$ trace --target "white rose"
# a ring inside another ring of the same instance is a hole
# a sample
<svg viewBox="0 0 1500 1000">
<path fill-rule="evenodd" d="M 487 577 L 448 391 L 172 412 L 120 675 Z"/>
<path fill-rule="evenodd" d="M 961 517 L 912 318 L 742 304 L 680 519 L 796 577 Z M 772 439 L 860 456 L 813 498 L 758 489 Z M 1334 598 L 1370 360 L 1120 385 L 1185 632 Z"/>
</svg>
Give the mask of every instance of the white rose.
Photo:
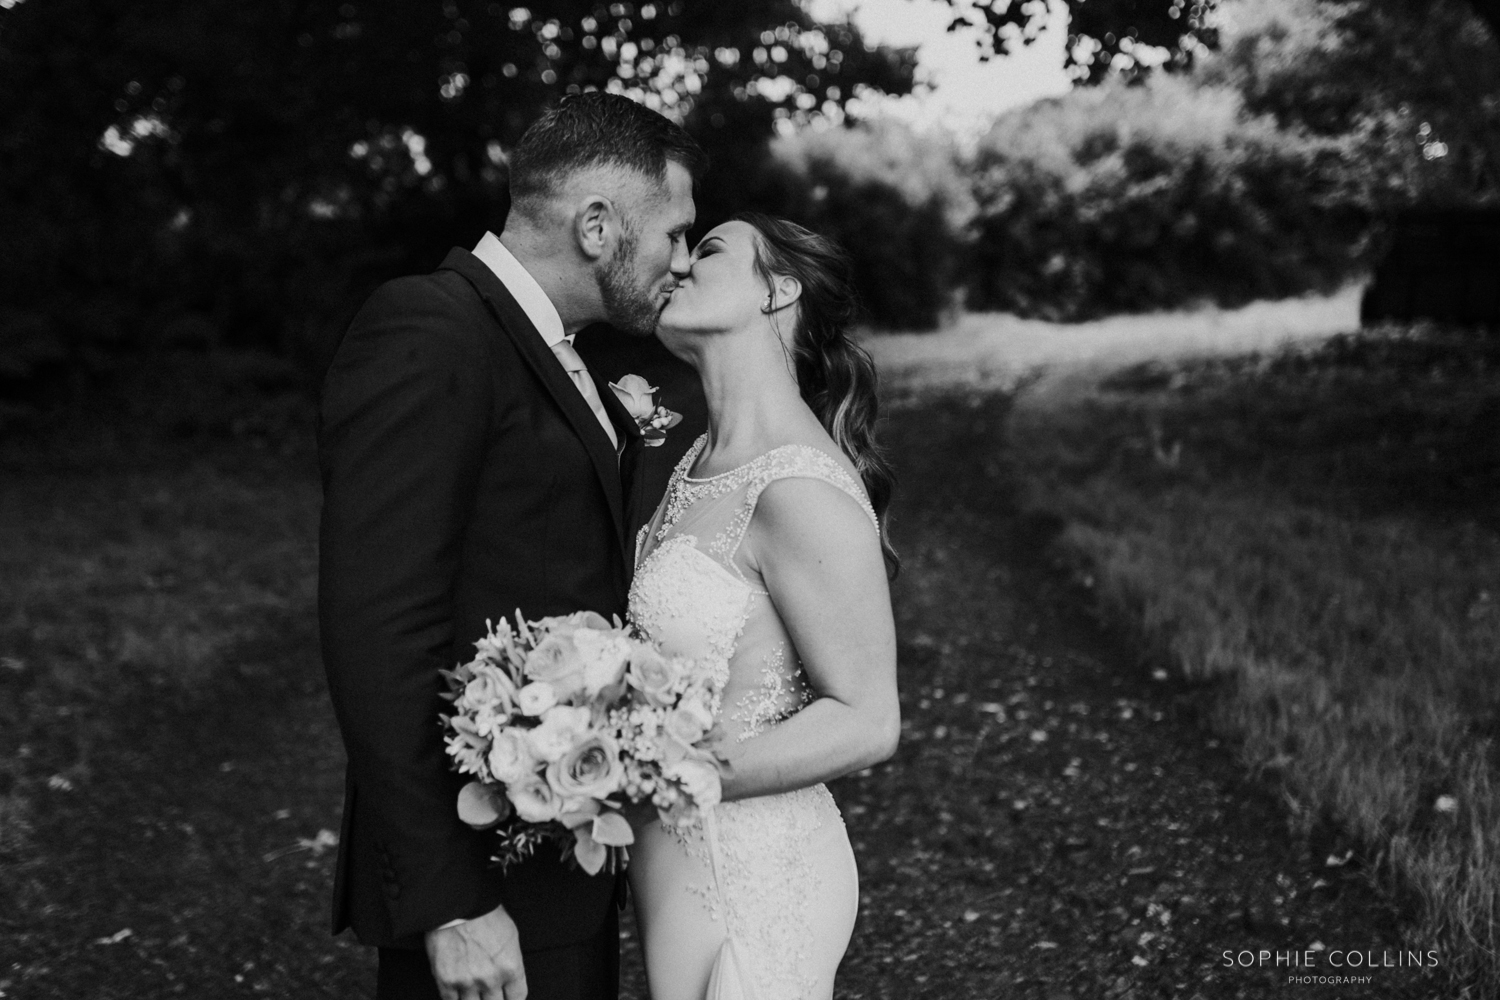
<svg viewBox="0 0 1500 1000">
<path fill-rule="evenodd" d="M 528 743 L 526 731 L 512 727 L 500 731 L 494 738 L 489 750 L 487 759 L 491 774 L 499 781 L 507 785 L 523 781 L 534 775 L 538 762 Z"/>
<path fill-rule="evenodd" d="M 572 634 L 576 629 L 566 627 L 551 633 L 528 654 L 524 669 L 527 677 L 534 681 L 543 681 L 552 685 L 559 698 L 567 698 L 583 689 L 583 662 L 572 639 Z"/>
<path fill-rule="evenodd" d="M 683 674 L 684 662 L 677 659 L 668 659 L 647 645 L 632 650 L 629 663 L 628 678 L 630 685 L 640 691 L 648 702 L 656 706 L 670 705 L 673 699 L 672 690 Z"/>
<path fill-rule="evenodd" d="M 667 733 L 687 746 L 692 746 L 706 734 L 713 725 L 713 718 L 707 707 L 692 699 L 684 699 L 682 703 L 667 716 L 664 727 Z"/>
<path fill-rule="evenodd" d="M 663 773 L 666 777 L 677 782 L 698 808 L 709 809 L 718 804 L 722 794 L 720 775 L 716 766 L 708 761 L 694 758 L 686 758 L 663 769 Z"/>
<path fill-rule="evenodd" d="M 469 711 L 488 710 L 498 715 L 508 715 L 514 708 L 515 687 L 509 676 L 499 668 L 487 663 L 477 663 L 470 666 L 473 675 L 466 685 L 461 698 L 460 707 Z"/>
<path fill-rule="evenodd" d="M 507 797 L 515 807 L 517 815 L 524 821 L 534 823 L 543 823 L 558 818 L 561 802 L 546 782 L 538 777 L 512 785 L 507 785 L 506 790 Z"/>
<path fill-rule="evenodd" d="M 548 767 L 546 774 L 548 783 L 557 794 L 565 799 L 602 799 L 618 790 L 623 783 L 624 771 L 618 745 L 606 735 L 594 734 L 577 743 Z"/>
<path fill-rule="evenodd" d="M 558 705 L 547 710 L 543 715 L 542 724 L 528 731 L 527 737 L 530 748 L 537 758 L 550 763 L 558 759 L 586 734 L 589 728 L 590 714 L 587 708 Z"/>
<path fill-rule="evenodd" d="M 575 646 L 584 663 L 583 675 L 585 696 L 593 698 L 605 689 L 620 682 L 624 675 L 631 653 L 631 645 L 623 636 L 613 632 L 602 632 L 591 629 L 579 629 L 572 637 Z"/>
<path fill-rule="evenodd" d="M 534 681 L 519 689 L 516 701 L 520 712 L 527 716 L 538 717 L 558 703 L 557 690 L 546 681 Z"/>
</svg>

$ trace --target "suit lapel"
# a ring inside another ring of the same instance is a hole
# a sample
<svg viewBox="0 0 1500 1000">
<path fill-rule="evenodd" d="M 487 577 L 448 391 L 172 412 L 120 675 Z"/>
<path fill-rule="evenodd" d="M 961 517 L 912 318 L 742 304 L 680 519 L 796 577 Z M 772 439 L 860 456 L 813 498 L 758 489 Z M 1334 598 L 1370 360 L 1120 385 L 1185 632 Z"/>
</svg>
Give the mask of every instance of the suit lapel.
<svg viewBox="0 0 1500 1000">
<path fill-rule="evenodd" d="M 594 373 L 591 368 L 590 373 L 622 444 L 619 460 L 619 478 L 624 495 L 624 521 L 626 528 L 622 535 L 622 553 L 625 559 L 625 565 L 633 571 L 634 557 L 634 528 L 638 524 L 639 508 L 638 471 L 644 444 L 639 426 L 620 401 L 605 379 Z"/>
<path fill-rule="evenodd" d="M 625 502 L 620 465 L 610 441 L 589 405 L 525 313 L 503 284 L 485 264 L 466 250 L 453 248 L 441 266 L 458 272 L 473 286 L 495 315 L 501 327 L 514 343 L 519 353 L 550 394 L 585 447 L 609 502 L 611 516 L 623 551 L 625 544 Z M 606 385 L 601 393 L 607 409 L 611 402 L 623 409 Z M 627 554 L 626 565 L 633 561 Z"/>
</svg>

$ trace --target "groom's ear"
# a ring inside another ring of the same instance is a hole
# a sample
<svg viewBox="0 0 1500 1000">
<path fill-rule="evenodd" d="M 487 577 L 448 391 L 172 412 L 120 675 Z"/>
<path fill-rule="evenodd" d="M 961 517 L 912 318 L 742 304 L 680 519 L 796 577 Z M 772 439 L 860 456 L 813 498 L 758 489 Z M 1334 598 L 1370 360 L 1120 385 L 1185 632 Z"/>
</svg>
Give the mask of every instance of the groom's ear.
<svg viewBox="0 0 1500 1000">
<path fill-rule="evenodd" d="M 613 239 L 618 239 L 621 233 L 620 217 L 612 199 L 602 195 L 590 195 L 580 202 L 574 216 L 574 236 L 580 250 L 589 260 L 596 261 L 605 255 Z"/>
</svg>

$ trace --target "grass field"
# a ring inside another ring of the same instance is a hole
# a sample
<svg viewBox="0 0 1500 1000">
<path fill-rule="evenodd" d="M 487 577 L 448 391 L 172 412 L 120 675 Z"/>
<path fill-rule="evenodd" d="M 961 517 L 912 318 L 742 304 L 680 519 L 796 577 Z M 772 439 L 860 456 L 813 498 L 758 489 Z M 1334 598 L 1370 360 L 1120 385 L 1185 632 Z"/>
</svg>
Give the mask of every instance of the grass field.
<svg viewBox="0 0 1500 1000">
<path fill-rule="evenodd" d="M 1490 996 L 1500 985 L 1500 803 L 1495 787 L 1500 695 L 1500 344 L 1494 337 L 1431 329 L 1379 331 L 1244 357 L 1144 362 L 1092 381 L 1092 392 L 1022 399 L 1009 435 L 1031 504 L 1067 521 L 1062 543 L 1106 603 L 1188 679 L 1217 685 L 1213 721 L 1253 769 L 1276 779 L 1292 822 L 1305 831 L 1328 825 L 1350 833 L 1413 915 L 1412 940 L 1434 947 Z"/>
</svg>

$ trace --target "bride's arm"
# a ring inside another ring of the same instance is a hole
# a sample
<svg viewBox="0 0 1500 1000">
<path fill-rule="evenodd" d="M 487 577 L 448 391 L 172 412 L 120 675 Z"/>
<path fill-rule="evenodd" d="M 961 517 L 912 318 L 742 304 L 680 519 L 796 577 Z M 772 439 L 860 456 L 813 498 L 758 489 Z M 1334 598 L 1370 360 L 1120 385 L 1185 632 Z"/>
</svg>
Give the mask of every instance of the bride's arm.
<svg viewBox="0 0 1500 1000">
<path fill-rule="evenodd" d="M 731 764 L 724 782 L 724 798 L 735 799 L 784 792 L 839 777 L 887 759 L 896 749 L 900 728 L 894 629 L 887 579 L 879 541 L 866 514 L 854 500 L 836 488 L 817 480 L 792 478 L 772 482 L 761 495 L 743 546 L 747 561 L 759 571 L 816 693 L 816 699 L 795 715 L 746 742 L 721 746 Z"/>
</svg>

